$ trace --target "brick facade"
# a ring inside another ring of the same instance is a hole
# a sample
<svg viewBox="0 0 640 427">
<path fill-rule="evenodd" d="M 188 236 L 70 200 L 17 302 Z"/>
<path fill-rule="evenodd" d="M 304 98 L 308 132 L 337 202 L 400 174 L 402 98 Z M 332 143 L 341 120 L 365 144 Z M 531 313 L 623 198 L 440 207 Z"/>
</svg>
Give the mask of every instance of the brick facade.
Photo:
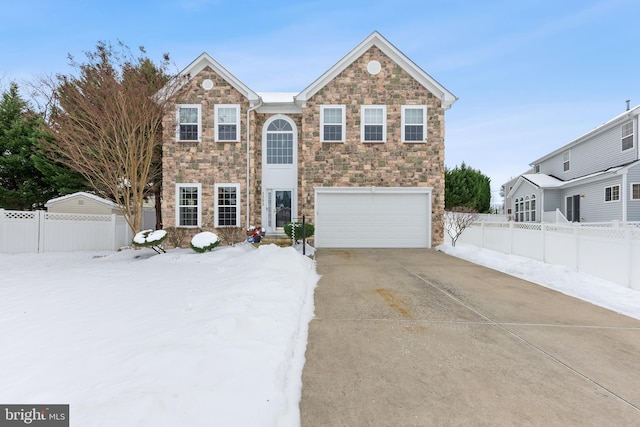
<svg viewBox="0 0 640 427">
<path fill-rule="evenodd" d="M 432 246 L 443 243 L 444 185 L 444 110 L 441 99 L 432 93 L 376 46 L 372 46 L 309 98 L 300 110 L 283 113 L 296 124 L 298 132 L 298 215 L 304 215 L 313 223 L 314 205 L 314 187 L 432 187 Z M 251 107 L 249 100 L 212 68 L 206 67 L 195 75 L 172 96 L 163 125 L 163 220 L 165 228 L 175 226 L 176 197 L 176 183 L 200 183 L 202 187 L 202 229 L 214 229 L 214 183 L 240 183 L 241 228 L 246 226 L 247 134 L 247 112 Z M 250 112 L 249 165 L 249 185 L 250 225 L 261 224 L 262 196 L 262 146 L 263 124 L 276 113 L 263 113 L 259 107 Z M 241 108 L 240 142 L 219 143 L 214 140 L 214 104 L 239 104 Z M 320 104 L 346 105 L 346 142 L 334 143 L 320 142 Z M 202 109 L 202 142 L 176 142 L 176 104 L 200 104 Z M 423 143 L 401 143 L 401 109 L 402 105 L 427 105 L 427 141 Z M 362 143 L 360 133 L 361 105 L 386 105 L 387 136 L 385 143 Z M 373 59 L 381 64 L 380 72 L 374 75 L 367 72 L 367 64 Z M 202 84 L 207 78 L 214 82 L 213 89 L 205 90 Z M 389 226 L 393 227 L 393 218 L 389 218 Z"/>
</svg>

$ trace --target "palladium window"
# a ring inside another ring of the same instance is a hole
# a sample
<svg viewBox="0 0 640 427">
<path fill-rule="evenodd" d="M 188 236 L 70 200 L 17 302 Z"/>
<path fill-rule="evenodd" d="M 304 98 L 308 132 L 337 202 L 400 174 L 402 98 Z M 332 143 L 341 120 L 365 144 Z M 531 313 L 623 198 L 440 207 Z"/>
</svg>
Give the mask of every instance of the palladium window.
<svg viewBox="0 0 640 427">
<path fill-rule="evenodd" d="M 240 117 L 240 105 L 215 105 L 215 140 L 223 142 L 235 142 L 239 141 Z"/>
<path fill-rule="evenodd" d="M 631 186 L 631 200 L 640 200 L 640 183 L 632 183 Z"/>
<path fill-rule="evenodd" d="M 633 148 L 634 144 L 633 139 L 634 138 L 633 131 L 633 122 L 629 122 L 621 126 L 622 136 L 622 151 L 624 151 Z"/>
<path fill-rule="evenodd" d="M 426 142 L 426 125 L 427 121 L 426 118 L 427 106 L 402 106 L 401 113 L 402 119 L 402 124 L 401 137 L 403 142 Z"/>
<path fill-rule="evenodd" d="M 239 204 L 240 184 L 215 184 L 215 227 L 238 227 L 240 224 L 240 208 Z"/>
<path fill-rule="evenodd" d="M 266 156 L 267 164 L 293 164 L 294 153 L 293 152 L 293 128 L 290 123 L 282 119 L 276 119 L 268 125 L 266 137 L 267 139 Z"/>
<path fill-rule="evenodd" d="M 386 106 L 361 106 L 361 142 L 386 142 Z"/>
<path fill-rule="evenodd" d="M 199 227 L 201 224 L 201 184 L 176 184 L 176 227 Z"/>
<path fill-rule="evenodd" d="M 567 151 L 563 153 L 563 171 L 566 172 L 570 170 L 570 151 Z"/>
<path fill-rule="evenodd" d="M 343 142 L 346 140 L 345 135 L 345 105 L 326 105 L 320 107 L 320 119 L 321 123 L 320 134 L 321 142 Z"/>
<path fill-rule="evenodd" d="M 620 186 L 618 185 L 614 185 L 616 186 L 605 187 L 605 197 L 604 201 L 606 202 L 619 201 L 620 199 Z"/>
<path fill-rule="evenodd" d="M 200 141 L 201 135 L 201 106 L 193 104 L 191 105 L 177 105 L 177 120 L 176 139 L 179 141 Z"/>
</svg>

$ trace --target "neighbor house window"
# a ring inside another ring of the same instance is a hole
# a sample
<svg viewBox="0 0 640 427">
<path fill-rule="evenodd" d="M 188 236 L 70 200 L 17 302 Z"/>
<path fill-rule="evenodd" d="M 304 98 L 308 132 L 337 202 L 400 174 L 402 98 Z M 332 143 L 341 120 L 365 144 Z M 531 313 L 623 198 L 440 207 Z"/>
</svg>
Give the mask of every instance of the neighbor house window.
<svg viewBox="0 0 640 427">
<path fill-rule="evenodd" d="M 363 106 L 361 108 L 361 142 L 386 142 L 386 106 Z"/>
<path fill-rule="evenodd" d="M 177 105 L 177 120 L 176 139 L 179 141 L 200 141 L 201 135 L 201 106 L 195 104 L 183 105 Z"/>
<path fill-rule="evenodd" d="M 540 173 L 540 164 L 538 164 L 534 166 L 534 173 Z"/>
<path fill-rule="evenodd" d="M 629 122 L 621 126 L 622 136 L 622 150 L 624 151 L 633 148 L 634 144 L 633 126 L 633 122 Z"/>
<path fill-rule="evenodd" d="M 402 106 L 401 111 L 401 118 L 402 122 L 401 137 L 403 142 L 422 142 L 426 141 L 427 106 Z"/>
<path fill-rule="evenodd" d="M 616 186 L 605 187 L 605 199 L 604 197 L 605 202 L 619 201 L 620 199 L 620 186 L 618 185 L 614 185 Z"/>
<path fill-rule="evenodd" d="M 570 153 L 571 152 L 567 151 L 563 153 L 563 171 L 565 171 L 565 172 L 570 170 Z"/>
<path fill-rule="evenodd" d="M 240 202 L 239 198 L 240 194 L 240 184 L 215 184 L 215 227 L 238 227 L 240 224 Z"/>
<path fill-rule="evenodd" d="M 223 142 L 235 142 L 239 141 L 240 131 L 240 105 L 223 105 L 215 105 L 215 140 Z"/>
<path fill-rule="evenodd" d="M 197 227 L 201 226 L 201 184 L 176 184 L 176 227 Z"/>
<path fill-rule="evenodd" d="M 640 200 L 640 183 L 632 183 L 631 186 L 631 200 Z"/>
<path fill-rule="evenodd" d="M 531 213 L 531 221 L 534 222 L 536 221 L 536 196 L 532 194 L 530 203 Z"/>
<path fill-rule="evenodd" d="M 346 140 L 345 119 L 345 105 L 324 105 L 320 107 L 320 120 L 321 124 L 320 133 L 321 142 L 343 142 Z"/>
</svg>

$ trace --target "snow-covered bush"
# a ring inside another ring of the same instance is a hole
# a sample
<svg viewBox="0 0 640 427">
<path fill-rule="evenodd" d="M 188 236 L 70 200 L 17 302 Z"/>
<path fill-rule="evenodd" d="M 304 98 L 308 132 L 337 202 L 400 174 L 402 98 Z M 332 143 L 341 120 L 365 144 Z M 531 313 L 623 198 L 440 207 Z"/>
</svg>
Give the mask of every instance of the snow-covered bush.
<svg viewBox="0 0 640 427">
<path fill-rule="evenodd" d="M 206 231 L 197 234 L 193 237 L 190 243 L 190 247 L 195 251 L 201 253 L 211 250 L 220 244 L 220 238 L 214 233 Z"/>
<path fill-rule="evenodd" d="M 285 233 L 288 237 L 293 239 L 294 235 L 296 242 L 302 239 L 303 230 L 302 228 L 303 224 L 298 222 L 290 223 L 284 225 L 284 229 Z M 313 235 L 315 230 L 314 225 L 309 223 L 305 223 L 305 238 L 309 238 Z"/>
<path fill-rule="evenodd" d="M 167 232 L 164 230 L 150 230 L 144 230 L 136 234 L 133 239 L 132 245 L 139 247 L 150 247 L 157 246 L 163 242 L 167 237 Z"/>
</svg>

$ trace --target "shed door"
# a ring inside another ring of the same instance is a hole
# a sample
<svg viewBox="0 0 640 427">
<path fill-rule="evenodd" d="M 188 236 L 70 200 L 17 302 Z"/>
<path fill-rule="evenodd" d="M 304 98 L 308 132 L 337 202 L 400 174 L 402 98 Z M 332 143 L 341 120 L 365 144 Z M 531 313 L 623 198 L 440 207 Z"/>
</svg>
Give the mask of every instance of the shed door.
<svg viewBox="0 0 640 427">
<path fill-rule="evenodd" d="M 316 188 L 315 228 L 315 247 L 356 248 L 429 248 L 431 240 L 431 188 L 408 188 L 340 189 Z"/>
</svg>

